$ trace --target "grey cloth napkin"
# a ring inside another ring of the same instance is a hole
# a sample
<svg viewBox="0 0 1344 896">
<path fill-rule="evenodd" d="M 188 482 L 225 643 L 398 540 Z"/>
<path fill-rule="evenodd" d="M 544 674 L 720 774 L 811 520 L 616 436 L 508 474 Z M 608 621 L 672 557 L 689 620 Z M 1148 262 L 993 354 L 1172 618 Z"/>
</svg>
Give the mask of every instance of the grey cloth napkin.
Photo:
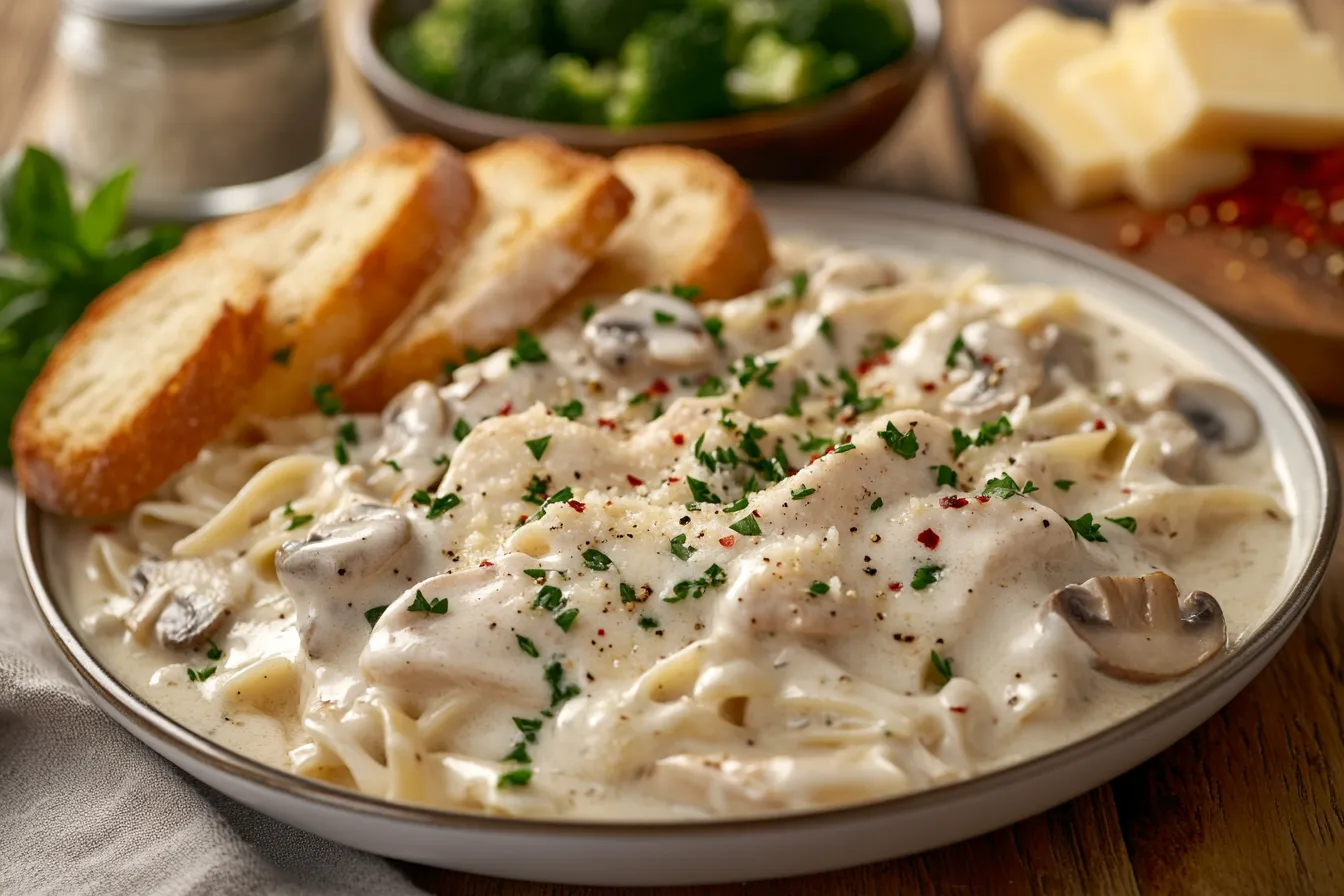
<svg viewBox="0 0 1344 896">
<path fill-rule="evenodd" d="M 235 894 L 333 894 L 421 894 L 386 861 L 341 846 L 267 818 L 194 781 L 151 751 L 94 707 L 65 664 L 24 592 L 14 547 L 14 488 L 6 475 L 0 473 L 0 894 L 7 896 L 120 896 L 231 896 Z"/>
</svg>

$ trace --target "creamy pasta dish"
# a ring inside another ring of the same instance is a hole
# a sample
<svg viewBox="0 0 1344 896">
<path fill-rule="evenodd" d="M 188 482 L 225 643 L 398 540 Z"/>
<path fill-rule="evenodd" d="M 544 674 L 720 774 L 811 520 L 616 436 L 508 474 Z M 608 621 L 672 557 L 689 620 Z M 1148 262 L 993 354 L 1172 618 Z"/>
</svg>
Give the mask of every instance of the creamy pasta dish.
<svg viewBox="0 0 1344 896">
<path fill-rule="evenodd" d="M 223 746 L 283 769 L 395 801 L 504 815 L 599 818 L 692 818 L 801 810 L 903 794 L 970 777 L 1080 739 L 1154 703 L 1232 645 L 1277 603 L 1293 526 L 1255 410 L 1231 388 L 1209 380 L 1177 345 L 1067 290 L 997 283 L 985 270 L 944 270 L 859 252 L 783 243 L 769 285 L 734 301 L 694 302 L 693 290 L 671 285 L 560 313 L 550 327 L 452 371 L 446 384 L 413 384 L 379 415 L 347 415 L 330 389 L 315 390 L 320 415 L 264 424 L 212 447 L 124 520 L 100 527 L 63 521 L 59 547 L 80 624 L 102 663 L 152 705 Z"/>
</svg>

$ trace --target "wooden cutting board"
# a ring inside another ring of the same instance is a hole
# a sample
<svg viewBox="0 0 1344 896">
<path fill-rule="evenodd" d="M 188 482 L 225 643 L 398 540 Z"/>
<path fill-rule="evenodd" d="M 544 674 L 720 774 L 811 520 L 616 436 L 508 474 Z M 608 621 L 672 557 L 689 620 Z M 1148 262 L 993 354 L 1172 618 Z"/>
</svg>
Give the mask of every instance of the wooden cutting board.
<svg viewBox="0 0 1344 896">
<path fill-rule="evenodd" d="M 1205 214 L 1169 216 L 1146 211 L 1125 200 L 1072 212 L 1054 204 L 1024 156 L 1013 146 L 988 132 L 970 96 L 976 69 L 974 46 L 1027 3 L 955 4 L 948 37 L 985 206 L 1115 253 L 1174 283 L 1230 318 L 1284 365 L 1316 400 L 1344 406 L 1344 281 L 1340 277 L 1344 248 L 1320 248 L 1303 255 L 1287 234 L 1218 227 L 1215 221 L 1201 227 Z M 1344 42 L 1337 0 L 1303 3 L 1316 26 L 1332 32 Z"/>
</svg>

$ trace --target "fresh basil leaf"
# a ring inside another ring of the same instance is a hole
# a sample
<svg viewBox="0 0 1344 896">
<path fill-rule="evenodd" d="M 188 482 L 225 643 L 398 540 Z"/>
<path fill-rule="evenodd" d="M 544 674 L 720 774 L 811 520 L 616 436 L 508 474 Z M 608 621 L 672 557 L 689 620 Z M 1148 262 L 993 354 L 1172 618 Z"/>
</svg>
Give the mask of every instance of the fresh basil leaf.
<svg viewBox="0 0 1344 896">
<path fill-rule="evenodd" d="M 63 167 L 54 157 L 37 148 L 28 146 L 14 174 L 0 209 L 4 220 L 9 250 L 21 256 L 46 263 L 59 270 L 78 271 L 83 267 L 84 259 L 77 242 L 76 222 Z"/>
<path fill-rule="evenodd" d="M 76 228 L 79 243 L 88 254 L 94 256 L 102 255 L 110 242 L 122 232 L 134 177 L 134 171 L 128 168 L 115 175 L 98 188 L 79 217 Z"/>
</svg>

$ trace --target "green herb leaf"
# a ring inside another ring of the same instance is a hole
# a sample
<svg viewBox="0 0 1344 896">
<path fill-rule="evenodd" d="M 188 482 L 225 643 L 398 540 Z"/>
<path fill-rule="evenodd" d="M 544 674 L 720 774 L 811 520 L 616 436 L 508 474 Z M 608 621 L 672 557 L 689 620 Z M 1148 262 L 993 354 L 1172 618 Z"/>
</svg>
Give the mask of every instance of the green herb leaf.
<svg viewBox="0 0 1344 896">
<path fill-rule="evenodd" d="M 407 610 L 411 612 L 421 612 L 438 615 L 445 615 L 448 610 L 448 603 L 446 598 L 439 598 L 432 601 L 427 601 L 422 592 L 417 589 L 413 600 Z"/>
<path fill-rule="evenodd" d="M 311 522 L 315 517 L 311 514 L 291 515 L 289 523 L 285 531 L 293 531 Z"/>
<path fill-rule="evenodd" d="M 809 496 L 814 493 L 815 493 L 816 489 L 811 487 L 804 487 L 791 492 L 791 497 L 800 500 Z"/>
<path fill-rule="evenodd" d="M 835 447 L 832 453 L 837 454 L 844 453 L 855 450 L 856 446 L 852 442 L 839 445 Z"/>
<path fill-rule="evenodd" d="M 638 621 L 639 626 L 647 630 L 656 629 L 659 624 L 658 620 L 654 617 L 646 616 L 641 615 Z"/>
<path fill-rule="evenodd" d="M 747 515 L 730 525 L 729 528 L 734 531 L 745 536 L 757 536 L 761 535 L 761 530 L 758 522 L 753 513 Z"/>
<path fill-rule="evenodd" d="M 918 568 L 913 575 L 911 582 L 912 589 L 918 591 L 923 590 L 927 588 L 938 580 L 943 569 L 942 566 L 931 565 Z"/>
<path fill-rule="evenodd" d="M 996 496 L 1006 499 L 1018 495 L 1023 495 L 1040 490 L 1028 481 L 1025 487 L 1019 487 L 1015 480 L 1006 472 L 999 477 L 989 480 L 980 494 L 987 496 Z"/>
<path fill-rule="evenodd" d="M 450 493 L 445 495 L 434 498 L 426 514 L 426 519 L 431 520 L 436 519 L 448 511 L 458 506 L 462 503 L 461 497 L 455 493 Z"/>
<path fill-rule="evenodd" d="M 1136 533 L 1137 525 L 1135 518 L 1131 517 L 1121 517 L 1117 518 L 1105 517 L 1104 519 L 1120 527 L 1125 529 L 1131 533 Z"/>
<path fill-rule="evenodd" d="M 580 694 L 580 688 L 574 684 L 564 685 L 564 671 L 560 662 L 556 661 L 546 667 L 544 674 L 545 679 L 551 687 L 551 709 L 556 706 Z"/>
<path fill-rule="evenodd" d="M 612 563 L 611 559 L 603 553 L 595 549 L 588 549 L 583 552 L 582 555 L 586 567 L 595 571 L 606 571 L 611 567 Z"/>
<path fill-rule="evenodd" d="M 1075 484 L 1074 480 L 1060 479 L 1053 483 L 1055 487 L 1066 492 Z"/>
<path fill-rule="evenodd" d="M 577 419 L 582 416 L 584 409 L 584 405 L 575 398 L 563 405 L 554 407 L 553 410 L 556 414 L 572 421 Z"/>
<path fill-rule="evenodd" d="M 804 271 L 800 271 L 793 274 L 790 278 L 790 287 L 795 298 L 802 298 L 806 292 L 809 281 L 809 275 Z"/>
<path fill-rule="evenodd" d="M 223 656 L 223 651 L 211 640 L 207 640 L 208 648 L 206 652 L 207 658 L 213 661 L 219 660 Z"/>
<path fill-rule="evenodd" d="M 892 422 L 888 421 L 886 428 L 878 432 L 879 438 L 894 452 L 906 459 L 913 459 L 918 452 L 919 446 L 914 426 L 907 432 L 903 432 L 896 428 Z"/>
<path fill-rule="evenodd" d="M 507 755 L 503 757 L 502 761 L 509 761 L 527 764 L 531 764 L 531 759 L 528 753 L 526 745 L 526 741 L 519 741 Z"/>
<path fill-rule="evenodd" d="M 533 774 L 532 768 L 519 768 L 499 776 L 497 784 L 497 789 L 506 789 L 512 787 L 519 787 L 526 786 L 529 782 Z"/>
<path fill-rule="evenodd" d="M 992 445 L 996 439 L 1002 436 L 1012 435 L 1014 431 L 1010 421 L 1006 416 L 1002 416 L 995 421 L 982 423 L 980 427 L 974 443 L 978 447 Z"/>
<path fill-rule="evenodd" d="M 455 439 L 460 442 L 465 439 L 471 430 L 471 426 L 463 418 L 459 418 L 454 425 L 452 433 Z"/>
<path fill-rule="evenodd" d="M 311 394 L 312 399 L 319 412 L 325 416 L 335 416 L 343 412 L 344 408 L 342 403 L 335 393 L 334 388 L 331 384 L 321 383 L 312 387 Z"/>
<path fill-rule="evenodd" d="M 394 459 L 384 459 L 383 464 L 391 468 L 395 472 L 402 473 L 402 468 L 398 461 Z"/>
<path fill-rule="evenodd" d="M 716 494 L 711 491 L 707 483 L 701 480 L 687 476 L 687 483 L 693 499 L 698 502 L 705 503 L 717 504 L 721 503 L 721 498 Z"/>
<path fill-rule="evenodd" d="M 829 317 L 822 317 L 818 326 L 818 331 L 826 341 L 834 343 L 834 334 L 832 322 Z"/>
<path fill-rule="evenodd" d="M 131 169 L 125 169 L 112 177 L 98 188 L 79 217 L 76 226 L 78 242 L 90 256 L 102 255 L 110 243 L 123 229 L 134 174 Z"/>
<path fill-rule="evenodd" d="M 216 671 L 216 666 L 210 665 L 199 670 L 195 670 L 188 667 L 187 673 L 189 681 L 203 682 L 210 678 Z"/>
<path fill-rule="evenodd" d="M 582 322 L 588 322 L 597 311 L 597 305 L 591 302 L 584 305 L 580 313 Z"/>
<path fill-rule="evenodd" d="M 1076 537 L 1092 542 L 1107 542 L 1105 536 L 1101 534 L 1099 524 L 1093 522 L 1092 513 L 1086 513 L 1076 519 L 1065 519 Z"/>
<path fill-rule="evenodd" d="M 63 167 L 52 155 L 34 147 L 28 147 L 14 171 L 0 205 L 9 250 L 20 256 L 46 264 L 58 271 L 77 272 L 84 266 L 84 254 L 78 241 L 76 221 Z"/>
<path fill-rule="evenodd" d="M 973 444 L 973 439 L 958 428 L 954 428 L 952 432 L 953 448 L 953 458 L 957 458 Z"/>
<path fill-rule="evenodd" d="M 530 639 L 520 635 L 516 635 L 517 644 L 523 652 L 529 656 L 535 658 L 539 657 L 539 652 L 534 643 Z"/>
<path fill-rule="evenodd" d="M 943 658 L 937 651 L 931 651 L 930 662 L 938 683 L 940 687 L 950 681 L 953 676 L 951 660 Z"/>
<path fill-rule="evenodd" d="M 334 445 L 333 453 L 335 458 L 339 464 L 344 465 L 349 463 L 349 456 L 345 441 L 337 441 Z"/>
<path fill-rule="evenodd" d="M 565 632 L 569 631 L 580 612 L 578 608 L 572 607 L 557 615 L 554 619 L 555 623 Z"/>
<path fill-rule="evenodd" d="M 712 316 L 704 319 L 704 328 L 719 348 L 723 349 L 722 331 L 724 325 L 722 319 L 716 316 Z"/>
<path fill-rule="evenodd" d="M 626 583 L 622 582 L 619 587 L 619 592 L 623 603 L 633 603 L 638 601 L 636 593 L 633 587 Z"/>
<path fill-rule="evenodd" d="M 697 548 L 686 545 L 687 536 L 683 533 L 678 535 L 672 539 L 669 544 L 670 551 L 677 558 L 684 561 L 689 559 L 692 554 L 696 552 Z"/>
<path fill-rule="evenodd" d="M 513 717 L 513 721 L 517 729 L 526 736 L 530 735 L 529 740 L 535 740 L 535 734 L 540 731 L 544 724 L 542 720 Z"/>
<path fill-rule="evenodd" d="M 879 495 L 870 505 L 870 511 L 875 512 L 883 506 L 883 499 Z"/>
<path fill-rule="evenodd" d="M 371 608 L 365 611 L 363 615 L 371 628 L 374 627 L 388 608 L 387 605 L 382 605 Z"/>
<path fill-rule="evenodd" d="M 337 430 L 338 438 L 350 445 L 359 445 L 359 436 L 357 428 L 353 420 L 346 420 Z"/>
<path fill-rule="evenodd" d="M 948 368 L 954 368 L 957 364 L 957 356 L 967 349 L 963 338 L 960 331 L 955 338 L 948 351 L 945 358 L 945 366 Z"/>
<path fill-rule="evenodd" d="M 702 291 L 700 287 L 695 285 L 683 285 L 674 283 L 669 288 L 669 293 L 673 296 L 688 302 L 693 301 L 700 296 Z"/>
<path fill-rule="evenodd" d="M 660 326 L 669 326 L 675 324 L 677 320 L 675 315 L 659 310 L 655 310 L 653 316 L 654 323 Z"/>
<path fill-rule="evenodd" d="M 546 436 L 526 441 L 525 444 L 536 460 L 540 460 L 545 452 L 551 439 L 551 434 Z"/>
<path fill-rule="evenodd" d="M 516 331 L 516 339 L 509 363 L 512 368 L 524 363 L 544 363 L 550 359 L 537 339 L 526 330 L 520 329 Z"/>
<path fill-rule="evenodd" d="M 713 376 L 709 376 L 703 381 L 698 388 L 696 394 L 697 397 L 713 397 L 725 394 L 726 388 L 723 382 L 720 378 Z"/>
<path fill-rule="evenodd" d="M 828 583 L 820 581 L 814 581 L 808 588 L 809 593 L 816 595 L 822 595 L 828 593 L 830 590 L 830 586 Z"/>
<path fill-rule="evenodd" d="M 565 600 L 560 589 L 552 585 L 543 585 L 533 603 L 533 607 L 550 611 L 554 611 L 564 606 Z"/>
</svg>

